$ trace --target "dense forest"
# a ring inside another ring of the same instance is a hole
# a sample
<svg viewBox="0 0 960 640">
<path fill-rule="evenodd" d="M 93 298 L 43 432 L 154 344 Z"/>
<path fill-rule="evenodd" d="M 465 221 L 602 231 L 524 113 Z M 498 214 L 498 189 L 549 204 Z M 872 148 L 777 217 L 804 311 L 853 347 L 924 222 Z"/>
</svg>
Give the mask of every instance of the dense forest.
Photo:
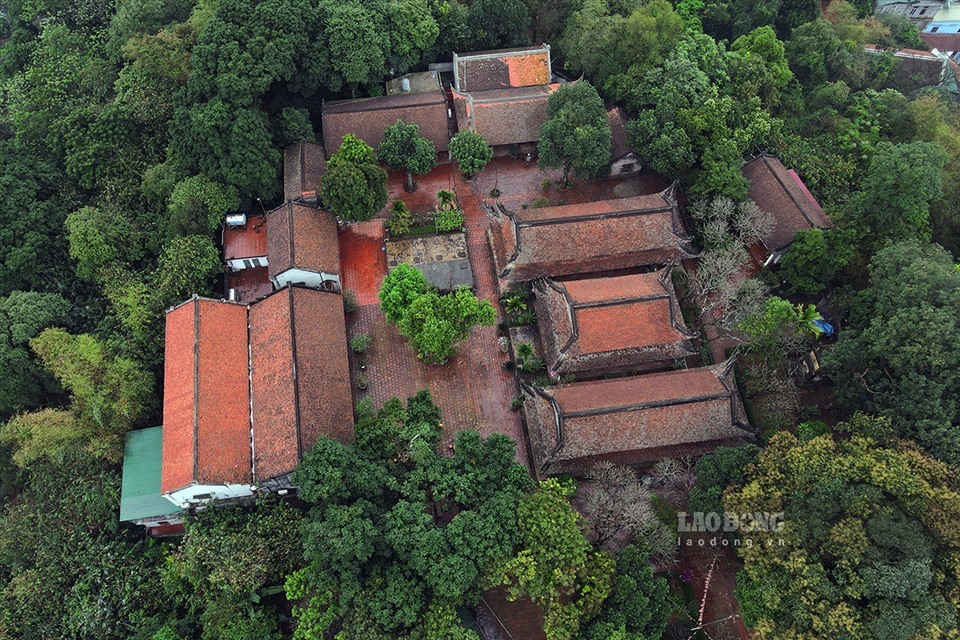
<svg viewBox="0 0 960 640">
<path fill-rule="evenodd" d="M 354 445 L 322 441 L 295 474 L 303 501 L 207 510 L 189 522 L 184 539 L 159 543 L 117 522 L 123 433 L 160 423 L 163 310 L 192 293 L 215 293 L 222 273 L 217 231 L 225 213 L 279 202 L 282 148 L 319 134 L 321 100 L 377 95 L 387 79 L 465 51 L 551 43 L 555 70 L 589 81 L 606 101 L 627 111 L 629 140 L 647 169 L 679 181 L 692 203 L 705 265 L 738 270 L 743 250 L 726 224 L 749 190 L 741 171 L 745 155 L 767 150 L 798 171 L 836 226 L 800 234 L 778 269 L 750 284 L 720 277 L 745 342 L 747 388 L 774 390 L 782 402 L 757 420 L 763 449 L 723 450 L 700 461 L 691 501 L 709 509 L 785 511 L 793 524 L 779 552 L 746 551 L 738 592 L 745 620 L 769 638 L 877 639 L 956 638 L 960 593 L 960 484 L 960 274 L 955 265 L 960 246 L 960 110 L 945 89 L 899 87 L 893 55 L 866 52 L 864 44 L 926 49 L 906 18 L 873 15 L 870 1 L 780 0 L 152 0 L 0 0 L 0 479 L 0 638 L 239 639 L 297 637 L 462 639 L 477 638 L 458 615 L 489 587 L 502 586 L 542 607 L 549 639 L 658 639 L 674 606 L 647 559 L 658 550 L 649 526 L 614 557 L 568 502 L 576 487 L 568 479 L 535 483 L 514 460 L 514 442 L 463 432 L 452 456 L 437 454 L 442 418 L 427 394 L 380 408 L 360 405 Z M 810 342 L 797 327 L 793 305 L 816 303 L 827 294 L 843 327 L 825 361 L 842 421 L 830 428 L 799 402 L 786 372 Z"/>
</svg>

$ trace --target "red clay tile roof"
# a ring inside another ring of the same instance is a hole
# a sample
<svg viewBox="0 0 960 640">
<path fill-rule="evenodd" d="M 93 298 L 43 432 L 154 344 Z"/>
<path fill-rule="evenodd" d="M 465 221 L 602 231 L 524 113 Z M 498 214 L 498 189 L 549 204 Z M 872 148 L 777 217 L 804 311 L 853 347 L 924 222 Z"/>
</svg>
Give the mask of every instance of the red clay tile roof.
<svg viewBox="0 0 960 640">
<path fill-rule="evenodd" d="M 608 457 L 635 464 L 652 461 L 692 446 L 731 441 L 746 435 L 745 418 L 732 374 L 732 362 L 710 367 L 570 384 L 553 388 L 537 389 L 525 388 L 525 405 L 537 473 L 581 473 L 594 461 Z"/>
<path fill-rule="evenodd" d="M 614 107 L 608 111 L 608 120 L 611 130 L 611 163 L 623 158 L 633 152 L 629 145 L 625 126 L 627 121 L 626 115 L 620 107 Z"/>
<path fill-rule="evenodd" d="M 292 471 L 305 453 L 310 451 L 321 435 L 345 442 L 353 437 L 353 410 L 342 298 L 337 294 L 299 287 L 285 287 L 250 307 L 253 405 L 253 436 L 254 470 L 257 482 L 279 477 Z"/>
<path fill-rule="evenodd" d="M 329 212 L 302 203 L 289 201 L 268 213 L 268 265 L 272 278 L 291 268 L 295 268 L 313 272 L 339 274 L 340 266 L 338 232 L 335 217 Z"/>
<path fill-rule="evenodd" d="M 492 213 L 492 236 L 496 266 L 500 277 L 515 281 L 524 281 L 542 277 L 595 272 L 667 263 L 692 255 L 689 240 L 680 217 L 676 196 L 676 187 L 672 186 L 658 194 L 510 212 L 501 207 Z"/>
<path fill-rule="evenodd" d="M 775 157 L 763 154 L 743 166 L 743 174 L 750 183 L 749 199 L 756 203 L 760 209 L 772 215 L 774 219 L 773 229 L 761 242 L 770 251 L 777 251 L 789 245 L 797 232 L 814 228 L 829 229 L 833 224 L 794 171 L 788 169 Z"/>
<path fill-rule="evenodd" d="M 935 48 L 941 51 L 960 51 L 960 33 L 953 32 L 939 33 L 935 33 L 920 31 L 920 37 L 924 43 L 932 48 Z"/>
<path fill-rule="evenodd" d="M 194 483 L 251 483 L 248 362 L 247 345 L 247 306 L 195 297 L 166 313 L 165 382 L 163 405 L 163 451 L 161 491 L 165 493 L 177 490 Z"/>
<path fill-rule="evenodd" d="M 354 134 L 376 149 L 383 140 L 384 129 L 400 120 L 419 125 L 419 134 L 433 142 L 438 152 L 447 151 L 449 142 L 449 130 L 446 99 L 441 91 L 424 93 L 414 93 L 350 100 L 325 102 L 322 108 L 322 120 L 324 144 L 328 156 L 338 151 L 344 134 Z"/>
<path fill-rule="evenodd" d="M 266 218 L 262 216 L 248 216 L 246 225 L 242 228 L 232 227 L 226 227 L 223 231 L 224 260 L 231 260 L 267 256 L 267 239 Z"/>
<path fill-rule="evenodd" d="M 453 91 L 454 106 L 459 130 L 469 129 L 480 133 L 489 144 L 496 146 L 519 144 L 539 141 L 540 131 L 547 118 L 547 103 L 549 96 L 559 84 L 481 91 L 466 93 Z"/>
<path fill-rule="evenodd" d="M 535 283 L 537 311 L 546 360 L 552 371 L 562 373 L 599 372 L 676 359 L 694 353 L 676 299 L 670 276 L 671 266 L 657 272 L 559 282 L 548 279 Z"/>
<path fill-rule="evenodd" d="M 550 46 L 543 45 L 539 47 L 476 52 L 461 54 L 454 54 L 455 88 L 462 92 L 473 92 L 507 88 L 524 87 L 549 84 L 551 80 Z"/>
<path fill-rule="evenodd" d="M 314 200 L 320 189 L 320 179 L 326 171 L 326 161 L 323 147 L 313 142 L 303 141 L 287 147 L 284 151 L 284 200 Z"/>
</svg>

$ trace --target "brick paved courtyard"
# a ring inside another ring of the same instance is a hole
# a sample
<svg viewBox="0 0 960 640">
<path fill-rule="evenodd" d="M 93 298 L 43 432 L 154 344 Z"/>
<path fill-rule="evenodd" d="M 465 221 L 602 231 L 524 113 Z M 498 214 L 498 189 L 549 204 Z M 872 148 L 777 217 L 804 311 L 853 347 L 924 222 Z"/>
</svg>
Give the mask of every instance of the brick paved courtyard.
<svg viewBox="0 0 960 640">
<path fill-rule="evenodd" d="M 347 320 L 350 337 L 363 333 L 372 337 L 372 344 L 365 357 L 366 369 L 360 372 L 357 357 L 352 355 L 353 380 L 361 373 L 370 380 L 365 392 L 354 388 L 355 400 L 369 395 L 378 407 L 393 397 L 406 398 L 427 387 L 442 410 L 447 431 L 444 444 L 449 444 L 460 429 L 478 429 L 482 434 L 505 433 L 519 443 L 518 458 L 528 464 L 527 447 L 519 412 L 509 410 L 517 391 L 514 376 L 503 367 L 509 356 L 499 351 L 497 327 L 475 327 L 454 358 L 440 366 L 425 366 L 393 326 L 388 325 L 378 306 L 377 291 L 387 272 L 383 219 L 394 199 L 403 199 L 412 211 L 428 211 L 436 205 L 436 192 L 442 189 L 455 191 L 465 215 L 468 250 L 475 281 L 475 294 L 491 301 L 499 311 L 498 289 L 486 233 L 489 223 L 483 203 L 490 202 L 489 192 L 495 186 L 503 192 L 500 200 L 505 206 L 518 208 L 544 195 L 552 204 L 580 202 L 657 192 L 667 186 L 657 179 L 644 176 L 611 179 L 587 184 L 578 182 L 565 191 L 554 186 L 545 192 L 541 184 L 546 178 L 554 182 L 561 176 L 558 171 L 544 172 L 523 160 L 497 159 L 472 181 L 464 181 L 452 164 L 442 164 L 427 175 L 418 177 L 418 190 L 411 194 L 403 191 L 403 172 L 389 172 L 389 205 L 372 221 L 349 225 L 340 235 L 343 287 L 355 293 L 360 309 Z"/>
</svg>

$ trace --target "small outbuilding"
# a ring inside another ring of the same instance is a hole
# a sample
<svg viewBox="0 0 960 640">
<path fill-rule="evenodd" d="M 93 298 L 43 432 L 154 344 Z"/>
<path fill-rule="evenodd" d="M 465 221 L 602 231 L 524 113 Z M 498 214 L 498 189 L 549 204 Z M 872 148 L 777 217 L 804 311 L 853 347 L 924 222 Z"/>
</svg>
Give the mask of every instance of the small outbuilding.
<svg viewBox="0 0 960 640">
<path fill-rule="evenodd" d="M 268 247 L 269 277 L 277 289 L 289 284 L 294 284 L 337 292 L 341 291 L 339 246 L 337 221 L 331 212 L 297 201 L 289 201 L 268 213 Z"/>
</svg>

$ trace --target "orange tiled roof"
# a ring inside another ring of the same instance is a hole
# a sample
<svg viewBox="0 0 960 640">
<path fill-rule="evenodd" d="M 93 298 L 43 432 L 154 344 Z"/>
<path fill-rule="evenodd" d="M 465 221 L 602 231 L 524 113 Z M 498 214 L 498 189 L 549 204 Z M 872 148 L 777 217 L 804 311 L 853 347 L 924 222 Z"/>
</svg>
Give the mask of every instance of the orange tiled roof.
<svg viewBox="0 0 960 640">
<path fill-rule="evenodd" d="M 340 274 L 340 266 L 338 232 L 335 218 L 332 213 L 298 202 L 289 201 L 268 213 L 268 265 L 272 278 L 291 268 L 296 268 L 308 271 Z"/>
<path fill-rule="evenodd" d="M 536 283 L 538 317 L 547 362 L 553 372 L 562 373 L 599 372 L 667 361 L 693 354 L 690 336 L 684 325 L 667 268 L 658 272 L 558 282 L 547 279 Z"/>
<path fill-rule="evenodd" d="M 608 457 L 635 464 L 652 461 L 678 450 L 689 451 L 697 446 L 706 448 L 746 436 L 746 422 L 731 370 L 732 362 L 710 367 L 570 384 L 548 389 L 525 389 L 525 406 L 538 473 L 583 472 L 596 461 Z"/>
<path fill-rule="evenodd" d="M 349 442 L 353 433 L 353 413 L 343 303 L 340 295 L 301 287 L 285 287 L 250 307 L 254 473 L 258 482 L 282 476 L 292 471 L 305 453 L 309 452 L 321 436 Z"/>
<path fill-rule="evenodd" d="M 247 342 L 247 305 L 195 297 L 167 312 L 165 335 L 165 385 L 163 403 L 163 447 L 161 490 L 166 493 L 197 483 L 249 483 L 251 479 L 249 439 L 249 397 Z"/>
<path fill-rule="evenodd" d="M 229 260 L 268 256 L 266 218 L 262 216 L 249 216 L 246 224 L 243 228 L 229 227 L 224 228 L 223 233 L 224 259 Z"/>
<path fill-rule="evenodd" d="M 674 185 L 658 194 L 510 212 L 502 208 L 492 214 L 492 232 L 496 265 L 501 278 L 517 281 L 668 263 L 692 255 L 689 240 L 680 217 Z"/>
<path fill-rule="evenodd" d="M 773 216 L 774 226 L 761 243 L 770 251 L 776 251 L 784 248 L 791 243 L 797 232 L 814 228 L 828 229 L 832 227 L 832 223 L 806 188 L 796 173 L 787 169 L 776 157 L 763 154 L 743 166 L 743 174 L 750 183 L 749 198 L 762 210 Z"/>
<path fill-rule="evenodd" d="M 454 54 L 455 89 L 462 92 L 479 92 L 496 89 L 527 87 L 550 84 L 551 80 L 551 63 L 549 45 L 537 47 L 474 52 L 462 54 Z"/>
</svg>

